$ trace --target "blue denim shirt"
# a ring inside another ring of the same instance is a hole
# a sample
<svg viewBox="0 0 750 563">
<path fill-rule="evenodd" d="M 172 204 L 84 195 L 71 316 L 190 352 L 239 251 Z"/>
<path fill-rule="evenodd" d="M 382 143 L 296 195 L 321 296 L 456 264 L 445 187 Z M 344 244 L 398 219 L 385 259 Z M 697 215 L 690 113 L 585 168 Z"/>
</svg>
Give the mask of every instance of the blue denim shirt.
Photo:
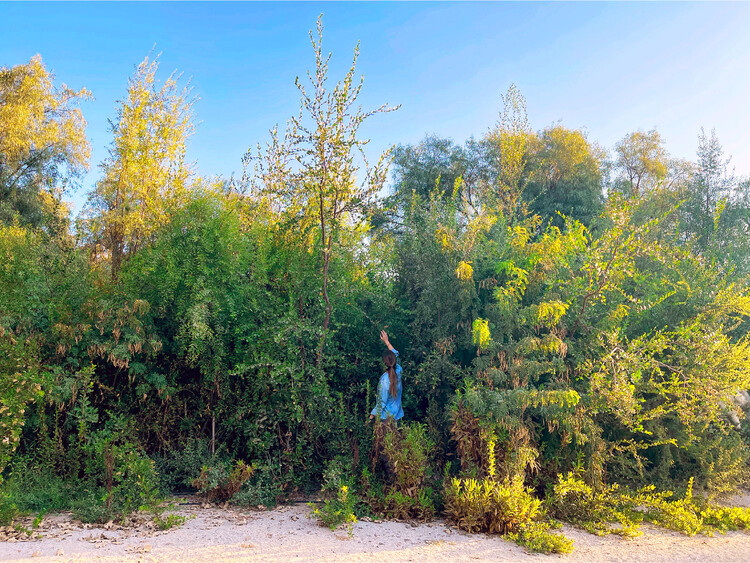
<svg viewBox="0 0 750 563">
<path fill-rule="evenodd" d="M 401 419 L 404 415 L 401 402 L 402 392 L 402 382 L 401 380 L 402 370 L 401 366 L 397 364 L 395 370 L 398 378 L 397 387 L 397 397 L 390 396 L 390 380 L 387 372 L 383 373 L 379 381 L 376 406 L 370 414 L 378 416 L 383 420 L 391 416 L 396 420 Z M 394 355 L 398 356 L 398 352 L 393 348 Z"/>
</svg>

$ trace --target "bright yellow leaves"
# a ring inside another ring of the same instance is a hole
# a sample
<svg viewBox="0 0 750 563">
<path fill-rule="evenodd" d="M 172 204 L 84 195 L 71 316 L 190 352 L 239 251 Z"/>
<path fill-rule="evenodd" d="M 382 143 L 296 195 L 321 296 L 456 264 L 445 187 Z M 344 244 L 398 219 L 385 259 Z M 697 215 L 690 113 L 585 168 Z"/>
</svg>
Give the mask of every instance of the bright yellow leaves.
<svg viewBox="0 0 750 563">
<path fill-rule="evenodd" d="M 541 327 L 542 326 L 551 328 L 557 325 L 562 317 L 566 312 L 569 306 L 569 304 L 557 301 L 539 303 L 536 312 L 536 324 Z"/>
<path fill-rule="evenodd" d="M 11 180 L 15 174 L 23 173 L 21 169 L 31 156 L 46 151 L 60 156 L 72 170 L 87 169 L 90 148 L 85 136 L 85 121 L 80 110 L 73 106 L 78 100 L 90 98 L 90 93 L 85 89 L 75 91 L 64 85 L 57 90 L 52 84 L 53 77 L 45 67 L 40 56 L 36 55 L 27 64 L 0 68 L 0 164 L 11 171 Z"/>
<path fill-rule="evenodd" d="M 179 203 L 184 196 L 191 171 L 185 157 L 187 140 L 194 131 L 192 104 L 189 88 L 179 88 L 175 76 L 169 76 L 161 87 L 157 86 L 156 75 L 158 63 L 147 58 L 138 66 L 135 76 L 129 80 L 127 96 L 118 110 L 117 120 L 112 127 L 114 138 L 108 159 L 103 163 L 104 177 L 99 182 L 92 198 L 103 211 L 93 224 L 93 229 L 101 238 L 111 257 L 113 274 L 117 271 L 124 255 L 132 253 L 167 221 L 171 208 Z"/>
<path fill-rule="evenodd" d="M 480 318 L 474 320 L 472 327 L 473 343 L 478 346 L 480 350 L 485 348 L 489 345 L 491 338 L 489 327 L 488 320 Z"/>
<path fill-rule="evenodd" d="M 457 278 L 462 281 L 471 281 L 473 277 L 473 269 L 470 262 L 461 261 L 455 271 Z"/>
</svg>

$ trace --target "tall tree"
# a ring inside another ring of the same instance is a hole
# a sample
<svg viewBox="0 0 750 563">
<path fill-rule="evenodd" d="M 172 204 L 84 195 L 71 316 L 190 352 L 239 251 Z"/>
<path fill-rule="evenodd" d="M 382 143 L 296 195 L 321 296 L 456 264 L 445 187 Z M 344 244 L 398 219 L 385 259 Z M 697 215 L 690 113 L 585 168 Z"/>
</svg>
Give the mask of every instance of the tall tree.
<svg viewBox="0 0 750 563">
<path fill-rule="evenodd" d="M 561 125 L 555 125 L 543 130 L 532 143 L 531 170 L 529 182 L 523 197 L 529 202 L 529 209 L 539 214 L 545 222 L 550 222 L 559 226 L 564 225 L 564 220 L 556 214 L 560 213 L 589 225 L 603 210 L 602 166 L 605 159 L 603 150 L 588 141 L 581 131 L 567 129 Z"/>
<path fill-rule="evenodd" d="M 92 233 L 105 249 L 110 262 L 112 276 L 116 277 L 125 258 L 135 253 L 167 219 L 171 205 L 181 198 L 191 176 L 191 170 L 185 159 L 187 140 L 193 132 L 193 101 L 190 96 L 190 88 L 178 86 L 178 76 L 170 75 L 160 87 L 155 79 L 159 61 L 146 57 L 129 81 L 126 99 L 119 103 L 116 120 L 110 124 L 114 136 L 109 156 L 102 165 L 103 175 L 89 199 Z"/>
<path fill-rule="evenodd" d="M 529 126 L 525 99 L 515 84 L 511 84 L 506 93 L 502 96 L 503 108 L 499 121 L 487 134 L 484 140 L 488 162 L 494 172 L 494 178 L 485 189 L 485 199 L 493 207 L 497 206 L 510 221 L 521 211 L 522 203 L 521 197 L 528 181 L 527 167 L 529 158 L 529 151 L 534 135 Z"/>
<path fill-rule="evenodd" d="M 615 167 L 618 173 L 618 177 L 615 181 L 615 187 L 627 196 L 637 197 L 654 188 L 666 178 L 668 174 L 669 159 L 660 134 L 655 129 L 648 132 L 637 131 L 626 135 L 615 147 Z"/>
<path fill-rule="evenodd" d="M 16 220 L 21 224 L 36 227 L 49 226 L 62 216 L 67 216 L 67 210 L 62 208 L 60 199 L 63 192 L 88 166 L 90 147 L 85 135 L 86 122 L 81 111 L 77 106 L 78 102 L 90 98 L 90 93 L 84 88 L 76 91 L 66 86 L 55 87 L 53 75 L 47 70 L 40 55 L 36 55 L 26 64 L 0 68 L 0 223 L 9 224 Z"/>
<path fill-rule="evenodd" d="M 337 247 L 345 233 L 359 228 L 378 191 L 383 187 L 390 158 L 390 151 L 383 153 L 374 165 L 369 164 L 364 149 L 369 140 L 360 138 L 359 131 L 365 120 L 373 115 L 398 109 L 385 104 L 372 111 L 364 111 L 356 104 L 363 85 L 363 76 L 357 81 L 355 77 L 359 46 L 355 47 L 353 61 L 343 80 L 329 90 L 328 65 L 331 55 L 324 55 L 322 49 L 323 24 L 320 17 L 317 22 L 317 39 L 311 31 L 310 37 L 316 60 L 315 72 L 308 74 L 309 83 L 297 78 L 295 82 L 301 96 L 300 113 L 291 118 L 284 139 L 279 139 L 275 129 L 265 155 L 258 154 L 254 186 L 256 194 L 269 199 L 272 208 L 284 215 L 299 218 L 297 225 L 301 233 L 311 233 L 313 245 L 320 249 L 322 276 L 320 291 L 324 301 L 322 333 L 317 356 L 320 361 L 334 306 L 329 295 L 330 267 Z"/>
</svg>

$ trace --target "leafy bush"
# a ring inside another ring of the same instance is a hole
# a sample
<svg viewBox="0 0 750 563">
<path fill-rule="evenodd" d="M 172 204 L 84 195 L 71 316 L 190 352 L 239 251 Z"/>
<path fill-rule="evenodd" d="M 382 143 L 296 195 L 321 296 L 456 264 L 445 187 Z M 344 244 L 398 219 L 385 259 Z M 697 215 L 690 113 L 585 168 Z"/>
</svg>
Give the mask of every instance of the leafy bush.
<svg viewBox="0 0 750 563">
<path fill-rule="evenodd" d="M 276 475 L 266 466 L 260 466 L 253 475 L 231 499 L 232 504 L 263 509 L 276 506 L 280 499 L 285 495 L 283 487 L 278 481 Z"/>
<path fill-rule="evenodd" d="M 180 447 L 153 456 L 157 471 L 160 477 L 162 490 L 167 493 L 176 491 L 192 486 L 193 481 L 200 468 L 210 465 L 218 454 L 211 454 L 209 440 L 187 439 Z"/>
<path fill-rule="evenodd" d="M 205 466 L 202 468 L 199 476 L 193 480 L 192 484 L 198 490 L 200 494 L 204 494 L 209 502 L 230 500 L 235 494 L 239 492 L 243 485 L 252 475 L 255 469 L 253 465 L 248 465 L 243 461 L 236 461 L 232 467 L 229 463 L 218 463 L 211 467 Z"/>
<path fill-rule="evenodd" d="M 628 498 L 623 496 L 618 485 L 601 485 L 598 490 L 571 474 L 565 476 L 559 475 L 552 492 L 546 501 L 549 512 L 553 517 L 584 527 L 588 532 L 600 535 L 604 535 L 613 533 L 627 537 L 633 537 L 641 534 L 639 524 L 642 519 L 641 514 L 628 509 L 628 505 L 623 505 L 622 499 Z M 620 527 L 612 527 L 610 523 L 617 523 Z"/>
<path fill-rule="evenodd" d="M 326 526 L 333 530 L 342 525 L 346 525 L 349 536 L 353 536 L 353 524 L 357 522 L 355 514 L 356 497 L 351 494 L 347 485 L 341 485 L 335 498 L 325 500 L 322 509 L 311 503 L 309 505 L 312 509 L 310 516 L 318 519 L 322 525 Z"/>
<path fill-rule="evenodd" d="M 10 493 L 0 486 L 0 526 L 9 525 L 20 513 Z"/>
<path fill-rule="evenodd" d="M 432 489 L 425 484 L 433 477 L 430 459 L 435 443 L 428 437 L 426 425 L 418 423 L 405 424 L 399 427 L 391 420 L 382 422 L 376 421 L 374 430 L 373 451 L 373 467 L 380 457 L 385 465 L 386 475 L 386 484 L 381 494 L 368 496 L 371 509 L 375 512 L 396 520 L 415 519 L 428 522 L 434 516 L 435 506 Z M 368 471 L 364 476 L 368 483 L 373 477 Z"/>
<path fill-rule="evenodd" d="M 532 491 L 525 488 L 522 481 L 517 478 L 513 480 L 505 479 L 502 483 L 489 478 L 480 480 L 469 478 L 464 479 L 454 478 L 447 484 L 444 496 L 446 516 L 460 528 L 469 532 L 482 532 L 502 534 L 518 533 L 522 526 L 543 516 L 542 503 L 532 495 Z"/>
<path fill-rule="evenodd" d="M 163 531 L 182 526 L 188 519 L 196 518 L 194 514 L 188 517 L 180 515 L 170 514 L 165 517 L 157 514 L 154 518 L 154 522 L 159 530 Z"/>
<path fill-rule="evenodd" d="M 506 537 L 531 551 L 545 553 L 558 553 L 565 554 L 573 551 L 573 541 L 561 534 L 555 534 L 550 532 L 550 523 L 534 521 L 521 526 L 518 532 L 509 533 Z"/>
<path fill-rule="evenodd" d="M 154 461 L 140 453 L 133 444 L 125 443 L 117 445 L 107 439 L 95 444 L 93 449 L 97 456 L 93 458 L 94 466 L 102 464 L 103 473 L 98 475 L 96 470 L 89 470 L 89 481 L 84 484 L 84 496 L 76 498 L 74 512 L 83 522 L 102 522 L 113 519 L 124 521 L 129 515 L 142 510 L 153 510 L 161 501 L 159 490 L 159 480 L 154 468 Z"/>
<path fill-rule="evenodd" d="M 552 493 L 547 500 L 548 509 L 554 516 L 583 527 L 593 533 L 601 534 L 615 533 L 626 536 L 640 535 L 640 523 L 645 520 L 659 526 L 692 536 L 700 533 L 710 535 L 717 531 L 744 530 L 750 526 L 750 509 L 746 508 L 717 506 L 693 495 L 691 479 L 683 496 L 677 499 L 672 491 L 657 492 L 652 484 L 633 492 L 624 491 L 616 485 L 602 486 L 598 491 L 571 475 L 564 477 L 560 475 Z M 611 523 L 618 523 L 620 527 L 612 528 Z"/>
</svg>

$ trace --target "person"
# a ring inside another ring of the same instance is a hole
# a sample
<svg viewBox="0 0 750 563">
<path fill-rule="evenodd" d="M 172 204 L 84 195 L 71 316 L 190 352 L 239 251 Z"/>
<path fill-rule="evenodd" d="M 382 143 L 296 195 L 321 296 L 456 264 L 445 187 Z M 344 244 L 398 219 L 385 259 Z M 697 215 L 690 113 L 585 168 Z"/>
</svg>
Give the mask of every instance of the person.
<svg viewBox="0 0 750 563">
<path fill-rule="evenodd" d="M 402 368 L 397 362 L 398 352 L 391 344 L 385 331 L 381 330 L 380 337 L 388 349 L 383 355 L 383 360 L 387 369 L 380 378 L 377 395 L 377 403 L 370 415 L 370 419 L 374 419 L 377 415 L 382 421 L 390 417 L 397 421 L 404 416 L 404 414 L 401 402 L 402 392 Z"/>
</svg>

